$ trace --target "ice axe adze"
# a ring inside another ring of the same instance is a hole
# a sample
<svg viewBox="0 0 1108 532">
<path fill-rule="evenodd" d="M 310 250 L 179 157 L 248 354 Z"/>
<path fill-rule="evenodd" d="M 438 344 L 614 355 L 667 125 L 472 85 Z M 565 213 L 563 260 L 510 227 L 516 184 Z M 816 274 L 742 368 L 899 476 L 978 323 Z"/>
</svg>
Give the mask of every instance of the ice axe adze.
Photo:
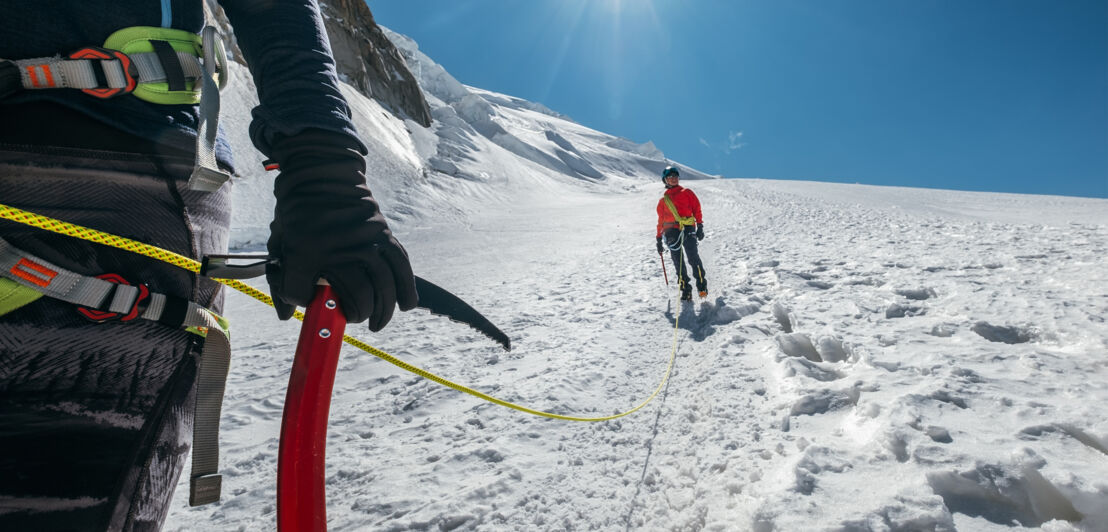
<svg viewBox="0 0 1108 532">
<path fill-rule="evenodd" d="M 444 316 L 453 321 L 470 326 L 498 343 L 506 350 L 511 350 L 510 338 L 479 312 L 454 294 L 416 275 L 415 284 L 419 299 L 416 307 L 428 310 L 433 314 Z M 275 260 L 264 254 L 240 254 L 238 255 L 208 255 L 203 258 L 200 274 L 209 278 L 246 279 L 262 276 L 265 272 L 265 266 Z M 253 261 L 246 264 L 237 264 L 232 261 Z"/>
</svg>

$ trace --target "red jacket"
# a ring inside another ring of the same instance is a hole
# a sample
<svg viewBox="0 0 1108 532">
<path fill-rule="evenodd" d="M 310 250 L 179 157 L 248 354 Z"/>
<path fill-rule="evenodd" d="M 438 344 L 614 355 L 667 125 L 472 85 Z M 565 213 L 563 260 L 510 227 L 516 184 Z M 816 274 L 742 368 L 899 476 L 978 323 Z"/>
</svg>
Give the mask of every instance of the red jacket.
<svg viewBox="0 0 1108 532">
<path fill-rule="evenodd" d="M 695 193 L 678 185 L 667 189 L 664 195 L 669 197 L 675 206 L 679 216 L 684 217 L 693 216 L 698 224 L 703 223 L 700 203 Z M 659 200 L 657 208 L 658 220 L 656 237 L 660 237 L 665 229 L 680 227 L 663 198 Z"/>
</svg>

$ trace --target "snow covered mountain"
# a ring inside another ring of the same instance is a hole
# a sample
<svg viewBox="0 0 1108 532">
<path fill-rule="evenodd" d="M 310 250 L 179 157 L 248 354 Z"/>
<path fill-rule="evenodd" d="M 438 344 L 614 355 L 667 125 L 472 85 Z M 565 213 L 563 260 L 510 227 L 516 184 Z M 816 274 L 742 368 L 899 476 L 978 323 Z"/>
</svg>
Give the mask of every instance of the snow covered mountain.
<svg viewBox="0 0 1108 532">
<path fill-rule="evenodd" d="M 540 104 L 463 85 L 419 50 L 415 41 L 385 29 L 386 33 L 399 49 L 425 91 L 435 122 L 431 129 L 434 138 L 422 134 L 424 142 L 418 144 L 419 151 L 432 170 L 446 175 L 482 182 L 517 179 L 536 170 L 555 178 L 564 176 L 580 180 L 595 181 L 655 179 L 667 163 L 663 154 L 652 143 L 638 144 L 584 127 Z M 709 177 L 690 168 L 682 173 L 686 178 L 699 179 Z M 489 167 L 489 154 L 503 161 L 502 165 Z"/>
<path fill-rule="evenodd" d="M 344 350 L 336 382 L 327 454 L 330 530 L 573 530 L 1108 531 L 1108 204 L 1106 200 L 739 179 L 687 181 L 703 201 L 708 236 L 701 246 L 710 285 L 709 298 L 683 306 L 665 283 L 652 238 L 663 154 L 656 148 L 590 130 L 540 105 L 458 83 L 403 36 L 388 33 L 422 87 L 434 121 L 429 129 L 400 118 L 353 87 L 343 87 L 370 150 L 370 182 L 419 274 L 454 291 L 482 311 L 514 340 L 509 354 L 466 327 L 420 311 L 401 314 L 379 335 L 353 325 L 347 332 L 414 365 L 503 399 L 563 415 L 602 416 L 628 410 L 652 394 L 674 353 L 674 369 L 657 399 L 635 414 L 612 421 L 585 423 L 539 418 L 490 404 L 417 377 L 354 349 Z M 224 494 L 221 504 L 188 509 L 183 478 L 166 530 L 274 530 L 277 435 L 298 328 L 233 292 L 227 302 L 235 351 L 222 422 Z M 263 245 L 272 208 L 271 186 L 245 136 L 252 91 L 241 67 L 223 112 L 243 176 L 235 182 L 234 247 Z"/>
<path fill-rule="evenodd" d="M 460 196 L 478 197 L 484 208 L 495 208 L 521 194 L 547 195 L 549 187 L 564 183 L 590 190 L 618 190 L 660 180 L 660 172 L 670 162 L 651 142 L 639 143 L 590 129 L 537 103 L 464 85 L 420 51 L 414 40 L 381 28 L 399 51 L 422 90 L 434 122 L 427 128 L 390 103 L 396 100 L 379 91 L 369 91 L 347 84 L 342 88 L 352 108 L 355 123 L 369 147 L 369 183 L 389 219 L 400 220 L 413 215 L 449 216 L 463 224 L 469 212 L 455 199 Z M 235 148 L 237 172 L 241 175 L 235 184 L 232 247 L 253 248 L 265 243 L 272 212 L 271 179 L 263 175 L 260 156 L 253 149 L 248 137 L 249 111 L 256 103 L 253 84 L 245 67 L 233 62 L 233 85 L 224 98 L 223 126 Z M 683 180 L 717 178 L 680 164 Z M 350 55 L 337 45 L 335 54 Z"/>
</svg>

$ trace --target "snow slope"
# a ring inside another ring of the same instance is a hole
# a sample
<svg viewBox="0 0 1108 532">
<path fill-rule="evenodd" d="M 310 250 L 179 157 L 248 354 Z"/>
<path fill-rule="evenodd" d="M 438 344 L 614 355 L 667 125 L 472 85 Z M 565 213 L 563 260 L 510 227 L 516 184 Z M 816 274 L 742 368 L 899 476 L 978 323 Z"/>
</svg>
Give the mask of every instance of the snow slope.
<svg viewBox="0 0 1108 532">
<path fill-rule="evenodd" d="M 679 304 L 675 288 L 665 286 L 653 242 L 660 152 L 581 127 L 533 104 L 458 84 L 451 101 L 428 89 L 437 123 L 429 131 L 394 119 L 370 100 L 348 90 L 360 129 L 371 146 L 371 182 L 419 274 L 459 294 L 501 327 L 514 341 L 510 354 L 462 325 L 418 311 L 401 314 L 380 334 L 352 325 L 348 332 L 399 358 L 497 397 L 561 414 L 601 416 L 627 410 L 651 394 L 664 375 L 676 334 L 676 364 L 670 379 L 654 402 L 633 415 L 609 422 L 581 423 L 539 418 L 480 401 L 409 374 L 355 349 L 344 349 L 335 386 L 328 446 L 329 525 L 331 530 L 991 530 L 1105 531 L 1108 522 L 1108 200 L 736 179 L 685 182 L 703 201 L 708 236 L 701 246 L 711 288 L 707 300 Z M 297 329 L 246 297 L 231 293 L 227 303 L 235 350 L 222 423 L 224 495 L 220 504 L 189 509 L 183 477 L 166 530 L 274 530 L 277 435 Z M 271 206 L 267 177 L 249 174 L 236 185 L 235 245 L 243 250 L 261 245 Z M 224 119 L 246 169 L 245 124 Z M 228 105 L 247 110 L 251 102 L 241 96 Z"/>
</svg>

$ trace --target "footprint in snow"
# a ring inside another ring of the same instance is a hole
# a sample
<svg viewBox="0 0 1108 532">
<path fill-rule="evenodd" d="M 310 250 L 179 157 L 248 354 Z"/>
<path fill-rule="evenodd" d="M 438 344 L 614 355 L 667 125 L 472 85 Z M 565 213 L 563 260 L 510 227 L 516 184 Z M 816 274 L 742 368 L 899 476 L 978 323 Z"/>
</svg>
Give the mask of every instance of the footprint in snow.
<svg viewBox="0 0 1108 532">
<path fill-rule="evenodd" d="M 917 301 L 923 301 L 931 298 L 937 295 L 934 289 L 926 287 L 921 287 L 917 288 L 904 288 L 893 290 L 896 294 L 904 297 L 910 300 Z"/>
<path fill-rule="evenodd" d="M 1037 335 L 1033 329 L 1029 327 L 995 326 L 983 321 L 979 321 L 970 329 L 975 333 L 989 341 L 1010 344 L 1027 343 L 1037 338 Z"/>
<path fill-rule="evenodd" d="M 891 303 L 886 309 L 885 314 L 886 318 L 890 319 L 899 318 L 919 316 L 925 315 L 927 311 L 923 306 L 917 305 L 903 305 L 899 303 Z"/>
<path fill-rule="evenodd" d="M 788 308 L 779 302 L 775 302 L 771 308 L 771 311 L 774 318 L 786 333 L 792 333 L 796 323 L 795 317 L 793 316 Z"/>
<path fill-rule="evenodd" d="M 849 361 L 855 358 L 853 351 L 838 338 L 831 336 L 820 337 L 815 344 L 808 335 L 803 333 L 778 334 L 776 341 L 780 350 L 786 355 L 793 357 L 803 358 L 813 362 L 836 362 Z"/>
<path fill-rule="evenodd" d="M 795 401 L 790 410 L 790 416 L 811 415 L 824 414 L 836 410 L 853 407 L 859 402 L 861 391 L 857 386 L 838 390 L 824 389 L 807 394 Z"/>
<path fill-rule="evenodd" d="M 947 508 L 952 512 L 983 518 L 994 523 L 1010 528 L 1015 522 L 1025 527 L 1038 527 L 1052 520 L 1062 520 L 1074 523 L 1082 521 L 1085 516 L 1078 512 L 1067 496 L 1039 472 L 1041 458 L 1030 456 L 1021 463 L 1005 464 L 993 464 L 981 462 L 971 469 L 964 471 L 952 471 L 929 473 L 926 478 L 933 491 L 942 498 Z"/>
<path fill-rule="evenodd" d="M 1107 456 L 1108 456 L 1108 441 L 1103 441 L 1099 438 L 1069 423 L 1054 423 L 1054 424 L 1030 426 L 1021 430 L 1018 436 L 1021 440 L 1035 441 L 1056 434 L 1063 434 L 1076 440 L 1087 447 Z"/>
</svg>

